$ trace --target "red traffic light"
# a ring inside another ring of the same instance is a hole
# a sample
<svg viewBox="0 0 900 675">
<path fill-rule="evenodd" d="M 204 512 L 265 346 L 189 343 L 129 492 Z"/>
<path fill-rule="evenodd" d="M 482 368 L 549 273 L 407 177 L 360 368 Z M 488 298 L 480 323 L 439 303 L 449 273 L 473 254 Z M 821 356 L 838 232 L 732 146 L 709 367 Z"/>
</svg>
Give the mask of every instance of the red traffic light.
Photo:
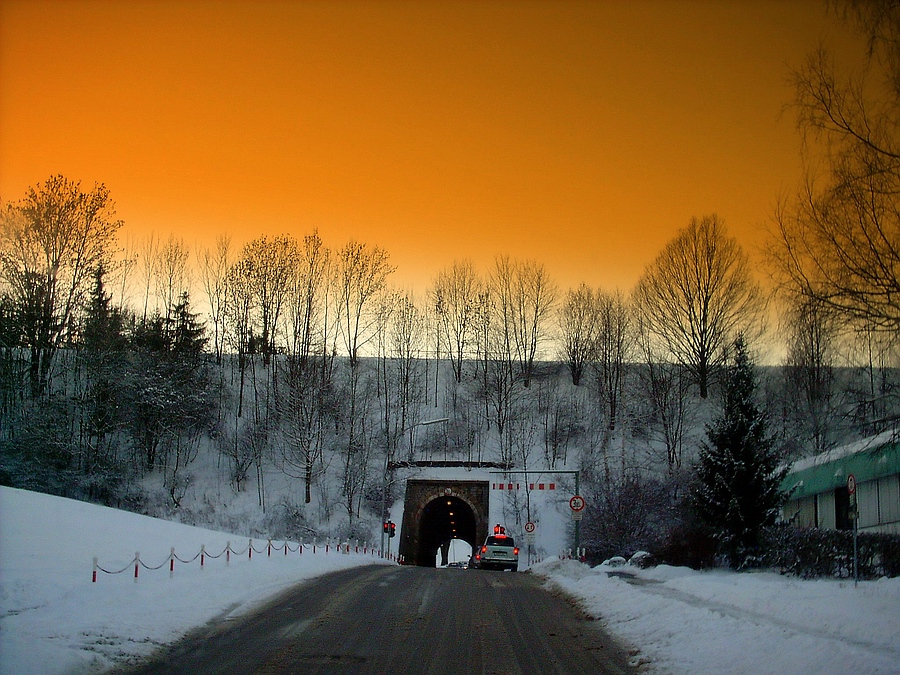
<svg viewBox="0 0 900 675">
<path fill-rule="evenodd" d="M 494 534 L 496 535 L 505 534 L 505 528 L 499 524 L 496 524 L 493 529 Z"/>
<path fill-rule="evenodd" d="M 388 521 L 389 529 L 389 537 L 394 537 L 395 535 L 396 525 L 392 522 Z"/>
</svg>

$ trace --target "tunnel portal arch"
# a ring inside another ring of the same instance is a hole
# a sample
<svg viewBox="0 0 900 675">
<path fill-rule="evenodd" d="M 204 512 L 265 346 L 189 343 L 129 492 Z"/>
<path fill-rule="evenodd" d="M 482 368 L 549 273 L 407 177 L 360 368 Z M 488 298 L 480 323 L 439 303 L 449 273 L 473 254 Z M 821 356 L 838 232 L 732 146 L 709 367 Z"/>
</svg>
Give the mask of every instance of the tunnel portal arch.
<svg viewBox="0 0 900 675">
<path fill-rule="evenodd" d="M 434 567 L 437 551 L 454 539 L 461 539 L 470 544 L 474 550 L 487 537 L 489 514 L 489 486 L 488 481 L 413 480 L 408 480 L 400 541 L 399 553 L 406 564 Z"/>
</svg>

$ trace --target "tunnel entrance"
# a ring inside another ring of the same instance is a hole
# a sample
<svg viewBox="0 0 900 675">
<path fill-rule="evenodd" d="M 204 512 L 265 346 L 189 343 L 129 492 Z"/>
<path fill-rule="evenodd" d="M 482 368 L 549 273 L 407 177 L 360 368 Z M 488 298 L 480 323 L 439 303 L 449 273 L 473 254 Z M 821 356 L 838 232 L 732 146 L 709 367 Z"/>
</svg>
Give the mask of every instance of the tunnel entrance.
<svg viewBox="0 0 900 675">
<path fill-rule="evenodd" d="M 408 480 L 399 551 L 406 564 L 434 567 L 436 563 L 436 556 L 440 550 L 442 564 L 446 564 L 450 542 L 454 539 L 463 540 L 475 549 L 487 535 L 488 521 L 489 487 L 487 481 L 464 481 Z"/>
<path fill-rule="evenodd" d="M 449 562 L 448 557 L 450 542 L 454 539 L 461 539 L 474 548 L 475 544 L 475 518 L 471 508 L 462 500 L 457 497 L 438 497 L 425 506 L 420 523 L 420 546 L 423 550 L 423 554 L 427 556 L 430 550 L 432 560 L 436 552 L 440 549 L 441 557 L 440 565 L 445 565 Z"/>
</svg>

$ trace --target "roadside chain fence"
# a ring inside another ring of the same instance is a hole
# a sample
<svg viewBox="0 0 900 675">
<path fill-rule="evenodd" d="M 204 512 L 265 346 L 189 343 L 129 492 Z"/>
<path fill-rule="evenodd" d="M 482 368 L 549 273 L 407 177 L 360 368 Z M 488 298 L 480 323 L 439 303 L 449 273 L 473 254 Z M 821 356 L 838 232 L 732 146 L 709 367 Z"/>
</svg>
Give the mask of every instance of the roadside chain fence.
<svg viewBox="0 0 900 675">
<path fill-rule="evenodd" d="M 140 552 L 136 552 L 133 559 L 122 568 L 117 570 L 106 569 L 99 564 L 98 557 L 93 557 L 92 583 L 96 583 L 99 572 L 109 575 L 117 575 L 133 570 L 133 578 L 137 583 L 140 568 L 151 571 L 159 570 L 168 565 L 170 578 L 174 575 L 175 562 L 189 564 L 199 560 L 201 570 L 205 568 L 206 559 L 217 559 L 225 557 L 226 565 L 230 564 L 231 556 L 240 557 L 247 556 L 248 560 L 252 558 L 254 553 L 261 554 L 265 553 L 270 558 L 273 552 L 282 552 L 286 556 L 290 553 L 304 554 L 304 548 L 308 553 L 315 554 L 322 552 L 327 555 L 332 551 L 342 554 L 359 553 L 388 559 L 398 562 L 397 556 L 393 554 L 385 554 L 365 543 L 361 548 L 358 542 L 354 544 L 346 543 L 333 544 L 329 541 L 324 544 L 305 544 L 301 541 L 294 547 L 286 540 L 279 547 L 270 538 L 263 548 L 255 548 L 253 539 L 249 539 L 246 547 L 240 550 L 233 548 L 229 540 L 220 553 L 214 555 L 206 551 L 205 545 L 201 545 L 200 549 L 193 557 L 183 558 L 177 555 L 173 546 L 170 550 L 170 554 L 157 566 L 147 565 L 141 558 Z"/>
</svg>

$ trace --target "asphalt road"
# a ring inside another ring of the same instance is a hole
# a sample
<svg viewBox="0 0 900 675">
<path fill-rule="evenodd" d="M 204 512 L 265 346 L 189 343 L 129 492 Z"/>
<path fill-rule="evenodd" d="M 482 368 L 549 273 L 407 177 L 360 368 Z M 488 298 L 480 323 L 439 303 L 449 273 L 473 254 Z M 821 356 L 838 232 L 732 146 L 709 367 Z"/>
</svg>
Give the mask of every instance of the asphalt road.
<svg viewBox="0 0 900 675">
<path fill-rule="evenodd" d="M 219 619 L 199 629 L 138 670 L 128 671 L 142 675 L 184 674 L 310 674 L 314 673 L 483 674 L 510 675 L 526 674 L 631 673 L 626 655 L 601 629 L 597 622 L 580 612 L 564 598 L 544 590 L 540 579 L 526 573 L 383 566 L 367 566 L 330 574 L 297 586 L 251 615 Z"/>
</svg>

